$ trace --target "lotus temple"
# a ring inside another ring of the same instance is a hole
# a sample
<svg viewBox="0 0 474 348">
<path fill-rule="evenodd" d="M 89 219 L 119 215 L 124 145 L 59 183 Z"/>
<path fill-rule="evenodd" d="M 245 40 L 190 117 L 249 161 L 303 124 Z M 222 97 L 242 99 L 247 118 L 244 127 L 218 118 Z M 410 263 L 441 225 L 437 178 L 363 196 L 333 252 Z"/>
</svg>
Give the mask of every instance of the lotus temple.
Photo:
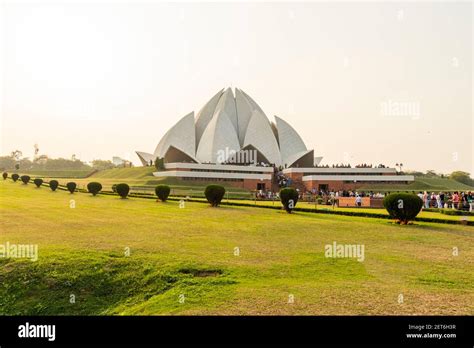
<svg viewBox="0 0 474 348">
<path fill-rule="evenodd" d="M 309 190 L 347 190 L 354 189 L 368 183 L 408 183 L 414 180 L 413 176 L 398 174 L 395 168 L 333 168 L 318 166 L 323 157 L 314 157 L 314 149 L 308 149 L 299 134 L 282 118 L 275 116 L 272 123 L 256 102 L 241 89 L 235 88 L 235 94 L 230 87 L 220 91 L 209 100 L 196 115 L 191 112 L 178 121 L 160 140 L 153 153 L 135 152 L 144 166 L 153 165 L 158 158 L 163 164 L 163 169 L 153 173 L 156 177 L 170 177 L 185 181 L 194 181 L 206 183 L 215 182 L 252 190 L 278 190 L 279 178 L 284 177 L 294 186 Z"/>
</svg>

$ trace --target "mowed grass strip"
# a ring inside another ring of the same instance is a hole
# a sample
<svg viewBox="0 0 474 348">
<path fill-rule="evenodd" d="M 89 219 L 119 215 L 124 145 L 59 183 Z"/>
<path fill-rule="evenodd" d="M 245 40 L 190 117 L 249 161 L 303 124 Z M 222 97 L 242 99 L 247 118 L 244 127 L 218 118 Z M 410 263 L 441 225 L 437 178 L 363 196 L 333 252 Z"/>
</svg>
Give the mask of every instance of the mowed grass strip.
<svg viewBox="0 0 474 348">
<path fill-rule="evenodd" d="M 400 226 L 383 219 L 304 213 L 287 214 L 283 211 L 231 206 L 212 208 L 205 204 L 187 202 L 184 209 L 175 200 L 166 203 L 136 198 L 122 199 L 115 196 L 98 196 L 39 188 L 8 180 L 0 182 L 0 243 L 38 244 L 39 258 L 37 262 L 21 259 L 0 259 L 0 314 L 45 314 L 62 315 L 127 314 L 140 315 L 163 314 L 287 314 L 291 315 L 432 314 L 474 314 L 474 228 L 466 226 L 418 222 L 414 225 Z M 364 262 L 352 258 L 325 258 L 325 244 L 364 244 Z M 403 294 L 403 303 L 398 302 L 399 294 Z M 460 252 L 453 256 L 453 248 Z"/>
</svg>

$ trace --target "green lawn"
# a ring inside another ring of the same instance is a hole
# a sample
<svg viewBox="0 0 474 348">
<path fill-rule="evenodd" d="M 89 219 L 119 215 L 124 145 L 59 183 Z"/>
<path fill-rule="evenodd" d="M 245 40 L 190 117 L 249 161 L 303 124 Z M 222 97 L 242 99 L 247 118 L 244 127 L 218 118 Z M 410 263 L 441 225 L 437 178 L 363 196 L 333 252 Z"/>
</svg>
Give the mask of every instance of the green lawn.
<svg viewBox="0 0 474 348">
<path fill-rule="evenodd" d="M 92 175 L 92 177 L 98 178 L 121 179 L 141 179 L 145 178 L 152 177 L 152 173 L 157 170 L 153 167 L 133 167 L 131 168 L 116 168 L 100 171 Z"/>
<path fill-rule="evenodd" d="M 46 187 L 37 187 L 7 180 L 0 182 L 0 243 L 37 244 L 39 249 L 38 261 L 0 258 L 0 314 L 87 314 L 189 314 L 287 314 L 291 315 L 432 314 L 474 315 L 474 227 L 418 222 L 414 225 L 400 226 L 383 219 L 304 213 L 287 214 L 282 211 L 231 206 L 212 208 L 205 204 L 188 202 L 182 210 L 176 201 L 163 203 L 148 199 L 132 198 L 124 200 L 117 197 L 77 193 L 73 195 L 63 191 L 52 192 Z M 324 246 L 335 241 L 340 244 L 360 244 L 365 246 L 365 261 L 360 262 L 353 258 L 325 258 Z M 452 255 L 453 247 L 458 247 L 459 256 Z M 75 296 L 75 303 L 70 303 L 71 294 Z M 403 294 L 403 303 L 399 303 L 399 294 Z M 239 248 L 240 256 L 234 255 L 235 249 Z M 76 208 L 70 208 L 72 198 Z M 128 247 L 131 255 L 124 255 Z"/>
</svg>

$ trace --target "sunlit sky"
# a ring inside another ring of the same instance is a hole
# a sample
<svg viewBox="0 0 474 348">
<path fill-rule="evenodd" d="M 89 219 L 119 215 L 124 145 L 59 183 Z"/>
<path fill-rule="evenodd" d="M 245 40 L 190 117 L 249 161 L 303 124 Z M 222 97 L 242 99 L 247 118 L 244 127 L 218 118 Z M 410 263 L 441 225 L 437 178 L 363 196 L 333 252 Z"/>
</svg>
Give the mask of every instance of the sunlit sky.
<svg viewBox="0 0 474 348">
<path fill-rule="evenodd" d="M 42 155 L 70 158 L 73 153 L 82 160 L 107 159 L 117 156 L 129 159 L 139 166 L 134 150 L 152 152 L 163 134 L 184 115 L 192 111 L 197 112 L 221 87 L 238 87 L 254 98 L 272 121 L 275 114 L 286 120 L 300 133 L 308 148 L 314 148 L 316 156 L 323 156 L 323 163 L 383 163 L 391 166 L 402 161 L 404 169 L 421 170 L 431 169 L 445 173 L 458 169 L 473 172 L 473 123 L 472 52 L 473 40 L 471 3 L 408 3 L 386 2 L 348 3 L 309 2 L 301 3 L 156 3 L 110 2 L 101 4 L 17 3 L 7 1 L 1 8 L 0 80 L 1 84 L 0 155 L 6 155 L 17 148 L 31 158 L 36 142 Z M 393 105 L 408 105 L 419 111 L 414 114 L 396 114 Z M 392 105 L 388 114 L 382 106 Z"/>
</svg>

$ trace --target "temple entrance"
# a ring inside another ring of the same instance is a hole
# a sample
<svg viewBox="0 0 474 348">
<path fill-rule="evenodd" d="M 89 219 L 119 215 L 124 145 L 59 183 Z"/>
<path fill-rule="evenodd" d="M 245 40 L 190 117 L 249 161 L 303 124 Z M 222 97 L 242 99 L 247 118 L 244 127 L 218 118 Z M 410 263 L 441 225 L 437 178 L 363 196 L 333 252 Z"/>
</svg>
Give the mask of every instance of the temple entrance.
<svg viewBox="0 0 474 348">
<path fill-rule="evenodd" d="M 261 190 L 264 191 L 265 189 L 265 183 L 257 183 L 257 190 Z"/>
<path fill-rule="evenodd" d="M 328 184 L 319 184 L 318 187 L 318 191 L 322 191 L 327 192 L 328 190 Z"/>
</svg>

